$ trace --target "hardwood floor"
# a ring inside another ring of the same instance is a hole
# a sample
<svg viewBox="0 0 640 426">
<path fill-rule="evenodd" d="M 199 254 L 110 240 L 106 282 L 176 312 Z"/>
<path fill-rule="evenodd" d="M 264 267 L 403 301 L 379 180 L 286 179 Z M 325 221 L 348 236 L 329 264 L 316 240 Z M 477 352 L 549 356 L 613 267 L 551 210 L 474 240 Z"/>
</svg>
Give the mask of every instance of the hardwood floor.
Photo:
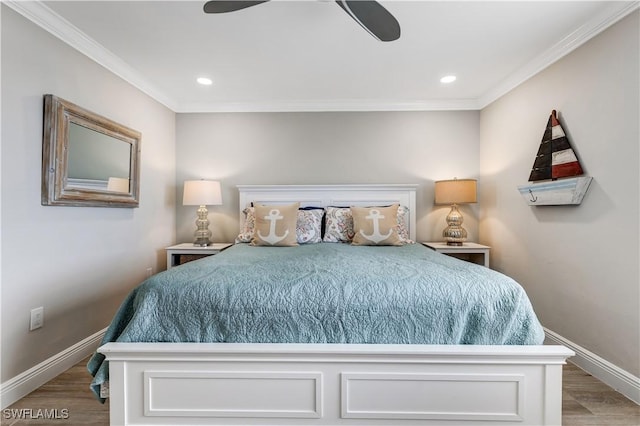
<svg viewBox="0 0 640 426">
<path fill-rule="evenodd" d="M 94 396 L 89 387 L 91 377 L 86 368 L 87 358 L 68 370 L 7 408 L 12 411 L 2 410 L 0 421 L 1 426 L 26 425 L 86 425 L 109 426 L 109 410 L 108 401 L 102 405 Z M 38 410 L 48 410 L 48 413 L 38 412 Z M 55 417 L 52 419 L 46 419 L 42 417 Z M 51 410 L 57 410 L 52 413 Z"/>
<path fill-rule="evenodd" d="M 25 397 L 3 411 L 0 424 L 8 426 L 19 425 L 86 425 L 109 426 L 108 402 L 101 405 L 89 390 L 90 377 L 85 367 L 87 359 L 72 368 Z M 563 378 L 563 426 L 636 426 L 640 425 L 640 407 L 582 370 L 572 364 L 567 364 L 564 369 Z M 56 419 L 42 419 L 46 416 Z M 22 419 L 18 418 L 22 414 Z"/>
<path fill-rule="evenodd" d="M 640 426 L 640 406 L 633 402 L 584 371 L 570 363 L 563 367 L 563 426 L 604 426 L 613 425 Z"/>
</svg>

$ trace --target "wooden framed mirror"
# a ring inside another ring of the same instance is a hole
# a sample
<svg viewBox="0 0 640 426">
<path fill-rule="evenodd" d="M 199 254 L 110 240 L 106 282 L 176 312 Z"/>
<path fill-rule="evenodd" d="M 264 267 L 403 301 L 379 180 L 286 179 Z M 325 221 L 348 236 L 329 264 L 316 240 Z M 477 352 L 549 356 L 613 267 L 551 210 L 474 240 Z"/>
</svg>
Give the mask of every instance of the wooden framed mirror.
<svg viewBox="0 0 640 426">
<path fill-rule="evenodd" d="M 139 203 L 140 148 L 141 134 L 138 132 L 53 95 L 47 94 L 44 98 L 44 120 L 42 166 L 42 205 L 53 205 L 99 207 L 138 207 Z"/>
</svg>

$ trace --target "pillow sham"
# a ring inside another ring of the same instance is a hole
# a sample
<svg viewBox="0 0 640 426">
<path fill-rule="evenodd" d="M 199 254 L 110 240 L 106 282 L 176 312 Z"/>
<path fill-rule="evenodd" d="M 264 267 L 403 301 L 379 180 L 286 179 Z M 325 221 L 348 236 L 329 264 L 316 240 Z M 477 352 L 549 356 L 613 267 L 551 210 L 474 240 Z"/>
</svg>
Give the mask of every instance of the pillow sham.
<svg viewBox="0 0 640 426">
<path fill-rule="evenodd" d="M 255 227 L 251 244 L 259 246 L 293 246 L 298 245 L 296 236 L 297 212 L 298 214 L 299 202 L 287 205 L 258 205 L 254 206 L 255 218 Z"/>
<path fill-rule="evenodd" d="M 394 205 L 387 207 L 350 207 L 353 218 L 353 222 L 354 236 L 352 241 L 352 245 L 403 245 L 398 234 L 398 205 Z"/>
</svg>

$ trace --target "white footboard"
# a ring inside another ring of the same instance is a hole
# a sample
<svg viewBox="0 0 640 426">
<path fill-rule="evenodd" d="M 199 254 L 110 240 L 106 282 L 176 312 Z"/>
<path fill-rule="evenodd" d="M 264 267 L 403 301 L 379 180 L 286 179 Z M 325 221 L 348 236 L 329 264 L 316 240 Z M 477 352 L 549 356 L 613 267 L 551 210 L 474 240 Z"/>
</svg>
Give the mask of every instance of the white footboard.
<svg viewBox="0 0 640 426">
<path fill-rule="evenodd" d="M 557 425 L 561 423 L 562 364 L 574 353 L 562 346 L 470 346 L 380 345 L 132 343 L 108 343 L 98 350 L 108 358 L 110 369 L 110 407 L 111 425 L 420 425 L 444 424 Z"/>
</svg>

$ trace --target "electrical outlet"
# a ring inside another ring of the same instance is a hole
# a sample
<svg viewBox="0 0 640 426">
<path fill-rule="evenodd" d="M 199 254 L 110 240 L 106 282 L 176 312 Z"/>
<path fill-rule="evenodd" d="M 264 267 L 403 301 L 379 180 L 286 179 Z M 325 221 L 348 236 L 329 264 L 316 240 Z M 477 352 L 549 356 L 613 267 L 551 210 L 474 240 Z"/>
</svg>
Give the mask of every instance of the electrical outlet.
<svg viewBox="0 0 640 426">
<path fill-rule="evenodd" d="M 44 323 L 44 312 L 43 307 L 39 307 L 31 310 L 30 315 L 30 331 L 37 329 L 42 327 Z"/>
<path fill-rule="evenodd" d="M 153 275 L 153 271 L 152 267 L 148 267 L 146 270 L 146 277 L 151 277 Z"/>
</svg>

